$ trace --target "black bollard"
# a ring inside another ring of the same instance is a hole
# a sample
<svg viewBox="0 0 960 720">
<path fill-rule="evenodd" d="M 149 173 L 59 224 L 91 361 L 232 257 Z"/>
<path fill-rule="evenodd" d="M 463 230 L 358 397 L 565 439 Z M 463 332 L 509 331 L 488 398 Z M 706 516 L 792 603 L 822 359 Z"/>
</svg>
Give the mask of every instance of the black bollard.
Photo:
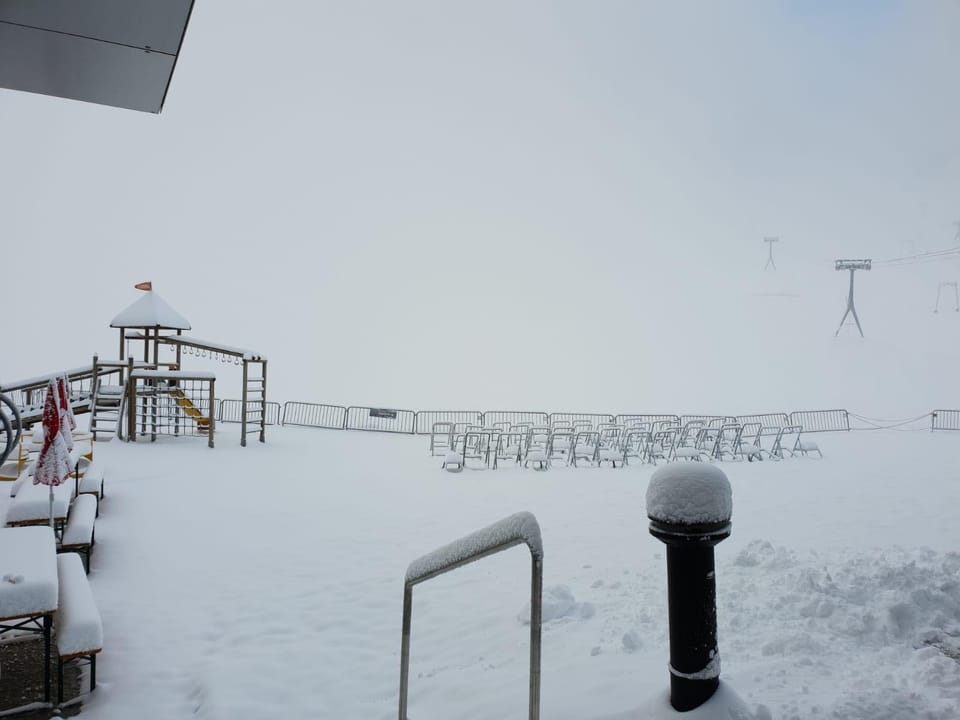
<svg viewBox="0 0 960 720">
<path fill-rule="evenodd" d="M 722 471 L 711 465 L 683 462 L 665 466 L 654 472 L 647 490 L 647 507 L 651 535 L 667 544 L 667 560 L 671 688 L 670 699 L 673 709 L 683 712 L 697 708 L 709 699 L 719 686 L 720 660 L 716 634 L 716 590 L 713 547 L 730 535 L 730 520 L 732 512 L 732 496 L 729 482 Z"/>
</svg>

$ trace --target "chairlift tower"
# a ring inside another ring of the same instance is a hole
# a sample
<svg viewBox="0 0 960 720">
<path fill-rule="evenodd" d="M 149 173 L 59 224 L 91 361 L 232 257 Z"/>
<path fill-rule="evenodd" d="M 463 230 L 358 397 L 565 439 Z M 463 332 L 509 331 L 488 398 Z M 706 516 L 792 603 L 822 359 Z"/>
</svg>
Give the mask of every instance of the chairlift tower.
<svg viewBox="0 0 960 720">
<path fill-rule="evenodd" d="M 950 281 L 948 282 L 940 282 L 938 286 L 936 302 L 933 312 L 938 314 L 941 296 L 941 291 L 945 288 L 952 288 L 955 301 L 955 312 L 960 312 L 960 285 L 955 281 Z"/>
<path fill-rule="evenodd" d="M 850 271 L 850 281 L 847 307 L 835 335 L 836 338 L 845 323 L 848 315 L 852 315 L 862 338 L 863 334 L 854 303 L 854 275 L 857 270 L 871 270 L 872 263 L 872 259 L 839 259 L 835 261 L 835 270 L 839 271 L 846 270 Z"/>
<path fill-rule="evenodd" d="M 772 267 L 775 272 L 776 270 L 773 255 L 773 245 L 780 240 L 778 236 L 763 237 L 764 242 L 768 244 L 768 260 L 764 269 L 766 270 Z"/>
</svg>

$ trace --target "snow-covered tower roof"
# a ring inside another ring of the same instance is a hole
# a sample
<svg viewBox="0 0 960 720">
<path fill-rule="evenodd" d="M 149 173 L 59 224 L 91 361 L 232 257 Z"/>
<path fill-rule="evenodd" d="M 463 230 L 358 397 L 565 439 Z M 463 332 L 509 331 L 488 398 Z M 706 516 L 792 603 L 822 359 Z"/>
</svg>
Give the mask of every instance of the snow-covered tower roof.
<svg viewBox="0 0 960 720">
<path fill-rule="evenodd" d="M 147 292 L 115 317 L 109 325 L 113 328 L 154 328 L 178 330 L 190 330 L 191 326 L 188 320 L 176 311 L 153 290 Z"/>
</svg>

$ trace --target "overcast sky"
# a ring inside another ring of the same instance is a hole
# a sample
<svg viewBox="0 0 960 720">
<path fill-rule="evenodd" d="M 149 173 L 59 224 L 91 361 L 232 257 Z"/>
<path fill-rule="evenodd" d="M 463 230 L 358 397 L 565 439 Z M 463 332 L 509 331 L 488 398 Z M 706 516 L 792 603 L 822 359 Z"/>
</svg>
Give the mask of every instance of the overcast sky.
<svg viewBox="0 0 960 720">
<path fill-rule="evenodd" d="M 604 409 L 624 394 L 628 411 L 657 396 L 657 375 L 672 367 L 662 356 L 655 374 L 640 359 L 674 351 L 710 354 L 697 342 L 724 290 L 763 280 L 764 235 L 780 235 L 780 265 L 802 302 L 827 294 L 831 309 L 816 340 L 831 339 L 847 286 L 829 264 L 838 256 L 889 257 L 952 245 L 960 212 L 960 3 L 954 1 L 796 2 L 253 2 L 197 0 L 163 112 L 159 116 L 0 90 L 2 267 L 7 305 L 0 383 L 86 362 L 93 353 L 116 356 L 111 318 L 138 297 L 131 285 L 146 280 L 191 322 L 197 336 L 256 349 L 270 357 L 274 398 L 412 407 L 541 406 L 548 410 Z M 762 337 L 745 346 L 706 331 L 738 365 L 768 346 Z"/>
</svg>

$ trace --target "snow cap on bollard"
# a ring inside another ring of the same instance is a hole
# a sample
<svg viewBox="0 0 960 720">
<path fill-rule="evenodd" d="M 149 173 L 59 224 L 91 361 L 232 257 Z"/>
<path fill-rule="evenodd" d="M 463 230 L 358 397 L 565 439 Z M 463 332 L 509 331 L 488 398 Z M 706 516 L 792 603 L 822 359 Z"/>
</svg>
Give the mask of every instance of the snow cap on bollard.
<svg viewBox="0 0 960 720">
<path fill-rule="evenodd" d="M 705 463 L 679 462 L 663 466 L 654 472 L 649 483 L 646 495 L 646 506 L 649 519 L 658 525 L 678 527 L 701 528 L 705 529 L 729 524 L 732 514 L 732 493 L 731 486 L 724 472 L 715 466 Z"/>
</svg>

